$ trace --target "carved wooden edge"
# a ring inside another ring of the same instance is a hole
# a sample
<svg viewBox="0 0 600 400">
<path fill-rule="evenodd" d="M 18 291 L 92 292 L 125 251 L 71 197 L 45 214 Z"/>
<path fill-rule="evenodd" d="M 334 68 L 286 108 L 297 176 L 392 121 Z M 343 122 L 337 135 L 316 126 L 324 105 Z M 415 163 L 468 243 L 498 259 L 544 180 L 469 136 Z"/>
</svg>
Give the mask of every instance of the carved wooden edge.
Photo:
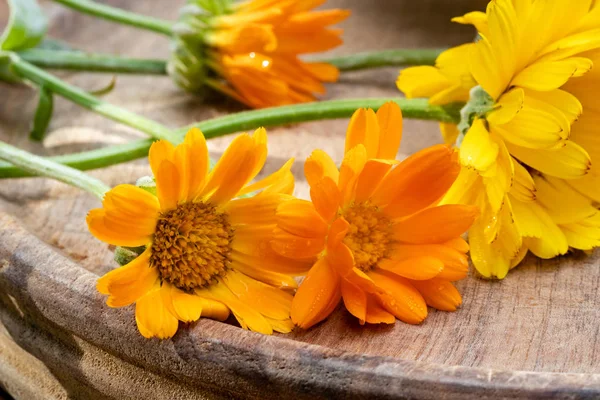
<svg viewBox="0 0 600 400">
<path fill-rule="evenodd" d="M 96 352 L 98 374 L 103 374 L 103 357 L 117 359 L 121 367 L 112 366 L 111 377 L 116 381 L 109 390 L 102 386 L 85 388 L 86 392 L 95 392 L 102 397 L 117 398 L 118 386 L 130 393 L 131 388 L 125 381 L 121 387 L 118 380 L 138 374 L 136 381 L 159 377 L 205 397 L 233 396 L 240 398 L 287 397 L 302 398 L 431 398 L 458 399 L 526 398 L 587 399 L 600 398 L 600 374 L 583 374 L 501 371 L 482 368 L 454 367 L 383 357 L 359 355 L 294 341 L 280 336 L 265 336 L 207 319 L 181 329 L 171 341 L 146 340 L 136 331 L 132 306 L 117 310 L 108 308 L 94 287 L 97 276 L 82 268 L 24 229 L 13 217 L 0 212 L 0 288 L 2 307 L 0 317 L 16 342 L 47 364 L 54 363 L 52 370 L 62 370 L 55 365 L 61 362 L 55 351 L 47 351 L 52 345 L 65 354 L 63 368 L 80 385 L 94 386 L 88 377 L 91 371 L 82 372 L 83 364 L 76 365 L 86 352 Z M 126 374 L 118 368 L 129 368 Z"/>
</svg>

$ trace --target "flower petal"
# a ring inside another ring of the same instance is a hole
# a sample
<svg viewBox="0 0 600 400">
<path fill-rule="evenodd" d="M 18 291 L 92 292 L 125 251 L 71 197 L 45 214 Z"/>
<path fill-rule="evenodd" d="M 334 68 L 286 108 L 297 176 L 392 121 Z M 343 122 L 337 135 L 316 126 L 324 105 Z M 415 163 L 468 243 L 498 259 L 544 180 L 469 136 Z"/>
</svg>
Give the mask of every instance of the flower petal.
<svg viewBox="0 0 600 400">
<path fill-rule="evenodd" d="M 375 158 L 384 159 L 395 160 L 399 149 L 402 137 L 402 131 L 403 127 L 402 114 L 400 107 L 395 102 L 387 102 L 377 110 L 377 117 L 379 128 L 379 148 Z"/>
<path fill-rule="evenodd" d="M 336 214 L 339 208 L 342 199 L 340 191 L 334 181 L 329 177 L 323 177 L 318 183 L 311 187 L 310 192 L 311 199 L 317 211 L 325 221 L 330 221 Z"/>
<path fill-rule="evenodd" d="M 304 164 L 304 171 L 307 182 L 311 187 L 319 183 L 323 177 L 329 177 L 337 184 L 339 177 L 339 172 L 335 163 L 328 154 L 321 150 L 317 150 L 313 151 Z"/>
<path fill-rule="evenodd" d="M 358 319 L 361 325 L 365 323 L 367 310 L 367 294 L 357 286 L 342 278 L 341 283 L 341 292 L 344 303 L 347 310 Z"/>
<path fill-rule="evenodd" d="M 429 244 L 442 243 L 450 240 L 454 238 L 459 237 L 469 229 L 479 214 L 478 208 L 474 206 L 456 205 L 443 205 L 423 210 L 405 219 L 396 222 L 393 227 L 395 239 L 404 243 L 421 244 Z"/>
<path fill-rule="evenodd" d="M 420 151 L 409 157 L 388 173 L 374 193 L 372 199 L 374 204 L 384 207 L 384 212 L 394 217 L 406 216 L 437 203 L 448 190 L 456 179 L 460 171 L 460 166 L 458 162 L 458 154 L 445 145 L 436 145 Z"/>
<path fill-rule="evenodd" d="M 161 163 L 155 176 L 157 191 L 157 196 L 161 206 L 161 210 L 166 211 L 176 208 L 181 198 L 180 196 L 181 190 L 181 178 L 175 164 L 166 160 Z"/>
<path fill-rule="evenodd" d="M 380 146 L 379 139 L 380 129 L 377 116 L 373 110 L 361 108 L 355 111 L 351 119 L 346 133 L 345 150 L 345 154 L 356 147 L 358 145 L 363 145 L 366 151 L 366 156 L 368 159 L 377 158 Z"/>
<path fill-rule="evenodd" d="M 380 273 L 371 271 L 369 275 L 375 282 L 377 286 L 383 289 L 385 293 L 376 295 L 379 299 L 386 310 L 404 322 L 412 324 L 419 324 L 427 317 L 427 306 L 422 296 L 408 280 L 397 276 L 393 277 Z"/>
<path fill-rule="evenodd" d="M 390 272 L 396 275 L 404 277 L 413 280 L 426 280 L 431 279 L 439 275 L 444 270 L 444 264 L 437 258 L 430 256 L 424 256 L 398 261 L 387 259 L 383 259 L 378 263 L 377 267 Z"/>
<path fill-rule="evenodd" d="M 283 202 L 277 209 L 276 218 L 278 227 L 294 235 L 301 237 L 310 238 L 325 237 L 329 226 L 317 212 L 313 204 L 308 201 L 297 199 Z"/>
<path fill-rule="evenodd" d="M 144 190 L 131 185 L 119 185 L 106 193 L 103 202 L 103 208 L 91 210 L 86 219 L 89 230 L 98 239 L 114 245 L 135 247 L 147 244 L 150 242 L 155 229 L 158 217 L 159 205 L 157 198 Z"/>
<path fill-rule="evenodd" d="M 412 285 L 419 291 L 428 305 L 442 311 L 455 311 L 462 302 L 461 296 L 457 289 L 449 282 L 443 279 L 435 278 L 435 279 L 415 281 L 411 281 Z"/>
<path fill-rule="evenodd" d="M 292 302 L 291 313 L 292 322 L 304 329 L 307 329 L 328 317 L 339 303 L 341 297 L 340 278 L 336 272 L 330 267 L 325 259 L 319 259 L 310 270 L 298 290 Z"/>
<path fill-rule="evenodd" d="M 152 290 L 142 297 L 137 300 L 135 314 L 136 322 L 139 330 L 142 335 L 147 338 L 157 337 L 161 339 L 171 338 L 176 332 L 178 328 L 178 319 L 168 311 L 166 302 L 166 298 L 170 298 L 170 291 L 171 289 L 169 284 L 163 284 L 161 287 L 158 281 Z"/>
</svg>

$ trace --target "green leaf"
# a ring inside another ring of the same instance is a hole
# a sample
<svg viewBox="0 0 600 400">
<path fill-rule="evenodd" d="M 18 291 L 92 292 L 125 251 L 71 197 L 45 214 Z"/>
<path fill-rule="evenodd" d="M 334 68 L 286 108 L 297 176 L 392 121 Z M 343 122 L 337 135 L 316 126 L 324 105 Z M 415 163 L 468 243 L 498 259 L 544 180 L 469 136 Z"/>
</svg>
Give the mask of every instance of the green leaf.
<svg viewBox="0 0 600 400">
<path fill-rule="evenodd" d="M 39 95 L 38 104 L 33 122 L 33 126 L 30 135 L 30 139 L 36 141 L 42 141 L 45 135 L 53 113 L 53 93 L 42 85 L 39 90 Z"/>
<path fill-rule="evenodd" d="M 35 0 L 8 0 L 10 11 L 10 17 L 6 28 L 0 38 L 0 50 L 10 50 L 15 51 L 35 47 L 43 38 L 47 29 L 47 20 L 41 9 Z"/>
</svg>

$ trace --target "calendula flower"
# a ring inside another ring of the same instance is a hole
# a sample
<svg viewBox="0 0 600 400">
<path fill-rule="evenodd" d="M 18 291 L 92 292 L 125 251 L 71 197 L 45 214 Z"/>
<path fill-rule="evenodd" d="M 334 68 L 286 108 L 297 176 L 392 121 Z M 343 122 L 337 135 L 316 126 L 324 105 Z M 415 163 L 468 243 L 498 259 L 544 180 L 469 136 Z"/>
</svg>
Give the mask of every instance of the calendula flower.
<svg viewBox="0 0 600 400">
<path fill-rule="evenodd" d="M 286 0 L 254 0 L 233 4 L 220 0 L 208 5 L 205 1 L 193 0 L 183 9 L 182 18 L 176 29 L 178 33 L 177 46 L 169 66 L 169 72 L 181 86 L 189 90 L 197 91 L 207 85 L 233 97 L 251 107 L 257 108 L 314 101 L 315 95 L 325 93 L 323 82 L 335 82 L 339 74 L 338 68 L 326 63 L 301 61 L 301 55 L 325 51 L 341 45 L 341 30 L 329 27 L 347 18 L 349 12 L 345 10 L 313 10 L 326 1 Z"/>
<path fill-rule="evenodd" d="M 592 94 L 600 87 L 600 81 L 596 72 L 590 71 L 594 62 L 600 59 L 600 41 L 596 33 L 600 27 L 600 7 L 593 1 L 495 0 L 489 3 L 486 13 L 474 12 L 454 20 L 460 23 L 474 24 L 481 40 L 444 53 L 457 56 L 445 62 L 455 65 L 459 73 L 439 67 L 435 71 L 447 80 L 446 87 L 436 83 L 441 79 L 421 74 L 421 83 L 412 79 L 419 70 L 409 69 L 401 73 L 397 86 L 411 96 L 425 96 L 439 104 L 465 99 L 445 95 L 448 87 L 460 87 L 461 94 L 471 86 L 469 101 L 461 113 L 462 121 L 458 126 L 444 125 L 442 130 L 447 141 L 459 140 L 461 164 L 464 168 L 445 201 L 479 205 L 483 214 L 469 232 L 472 260 L 483 276 L 503 278 L 530 251 L 542 258 L 550 258 L 566 253 L 570 248 L 590 250 L 600 245 L 600 217 L 594 204 L 600 201 L 599 178 L 591 162 L 600 157 L 600 148 L 597 144 L 597 122 L 600 116 Z"/>
<path fill-rule="evenodd" d="M 289 200 L 294 183 L 290 170 L 292 159 L 277 172 L 253 184 L 247 185 L 262 168 L 267 156 L 267 138 L 265 130 L 261 128 L 252 135 L 239 135 L 230 145 L 211 172 L 206 144 L 203 134 L 197 128 L 189 131 L 184 142 L 176 147 L 164 140 L 153 143 L 149 153 L 149 161 L 156 180 L 156 196 L 141 188 L 131 185 L 119 185 L 106 193 L 102 208 L 89 211 L 87 222 L 91 233 L 100 240 L 118 246 L 148 246 L 142 254 L 127 265 L 109 272 L 98 280 L 97 289 L 108 296 L 107 304 L 111 307 L 122 307 L 136 303 L 135 317 L 139 331 L 145 337 L 169 338 L 177 332 L 178 321 L 189 322 L 205 317 L 224 320 L 232 313 L 243 328 L 267 334 L 274 332 L 289 332 L 292 327 L 289 317 L 292 295 L 280 288 L 296 288 L 296 282 L 286 273 L 298 273 L 303 264 L 280 257 L 269 249 L 268 241 L 275 224 L 275 212 L 278 205 Z M 253 197 L 240 197 L 257 191 L 261 191 Z"/>
<path fill-rule="evenodd" d="M 461 303 L 461 296 L 451 282 L 465 278 L 468 266 L 466 254 L 469 245 L 459 236 L 469 228 L 477 214 L 476 207 L 461 205 L 436 205 L 456 179 L 460 168 L 455 151 L 444 145 L 433 146 L 417 153 L 400 163 L 394 160 L 401 140 L 402 124 L 401 111 L 395 103 L 387 103 L 375 114 L 372 109 L 356 111 L 350 122 L 346 137 L 345 156 L 340 169 L 325 152 L 316 149 L 307 160 L 304 168 L 310 191 L 311 201 L 295 199 L 281 204 L 277 211 L 277 224 L 271 244 L 276 252 L 291 259 L 304 260 L 310 269 L 293 300 L 291 314 L 293 322 L 305 329 L 326 318 L 343 299 L 345 306 L 362 323 L 394 323 L 396 318 L 408 323 L 421 323 L 427 315 L 427 305 L 446 311 L 454 311 Z"/>
</svg>

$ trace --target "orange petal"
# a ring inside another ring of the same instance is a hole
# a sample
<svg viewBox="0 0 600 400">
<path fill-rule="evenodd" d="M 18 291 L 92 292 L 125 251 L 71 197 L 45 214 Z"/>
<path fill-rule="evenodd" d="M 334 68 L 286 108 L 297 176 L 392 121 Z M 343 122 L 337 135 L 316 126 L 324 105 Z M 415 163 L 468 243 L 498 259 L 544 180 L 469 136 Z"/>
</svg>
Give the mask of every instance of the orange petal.
<svg viewBox="0 0 600 400">
<path fill-rule="evenodd" d="M 379 148 L 376 157 L 380 159 L 384 159 L 395 160 L 399 149 L 402 136 L 402 130 L 403 126 L 401 108 L 394 102 L 386 102 L 377 112 L 377 118 L 380 131 L 379 136 Z"/>
<path fill-rule="evenodd" d="M 103 203 L 104 208 L 91 210 L 88 214 L 86 220 L 90 232 L 98 239 L 114 245 L 134 247 L 144 245 L 149 243 L 154 232 L 158 218 L 159 206 L 157 198 L 144 190 L 131 185 L 119 185 L 106 193 Z"/>
<path fill-rule="evenodd" d="M 454 248 L 445 244 L 417 245 L 402 244 L 394 247 L 394 252 L 390 258 L 396 261 L 403 261 L 412 259 L 418 257 L 424 257 L 428 256 L 436 258 L 443 263 L 444 268 L 437 277 L 453 281 L 459 280 L 467 277 L 468 267 L 468 263 L 466 253 L 468 249 L 463 252 L 458 251 Z"/>
<path fill-rule="evenodd" d="M 368 160 L 365 165 L 358 178 L 358 179 L 355 191 L 355 202 L 360 203 L 368 200 L 386 175 L 392 167 L 395 161 L 387 160 L 381 160 L 378 159 L 374 160 Z"/>
<path fill-rule="evenodd" d="M 386 213 L 393 217 L 406 216 L 437 203 L 448 190 L 456 179 L 460 170 L 460 166 L 458 162 L 458 156 L 450 147 L 443 145 L 436 145 L 420 151 L 404 160 L 387 175 L 373 195 L 373 202 L 378 205 L 383 206 Z"/>
<path fill-rule="evenodd" d="M 292 294 L 265 284 L 243 274 L 235 270 L 230 270 L 221 280 L 233 294 L 241 301 L 264 316 L 270 318 L 277 320 L 284 320 L 289 318 L 292 299 Z"/>
<path fill-rule="evenodd" d="M 205 138 L 202 132 L 197 128 L 192 128 L 187 133 L 183 144 L 186 148 L 188 164 L 188 193 L 187 200 L 194 200 L 203 190 L 207 175 L 209 166 L 209 162 L 208 151 Z"/>
<path fill-rule="evenodd" d="M 106 303 L 111 307 L 123 307 L 131 304 L 144 295 L 154 287 L 155 282 L 160 278 L 157 269 L 150 267 L 149 262 L 152 249 L 148 248 L 142 254 L 126 265 L 113 270 L 98 279 L 96 287 L 99 292 L 110 296 Z"/>
<path fill-rule="evenodd" d="M 344 303 L 347 310 L 358 319 L 361 325 L 365 323 L 367 310 L 367 294 L 355 285 L 343 279 L 341 281 L 341 292 Z"/>
<path fill-rule="evenodd" d="M 336 47 L 344 43 L 340 37 L 341 30 L 327 29 L 323 29 L 300 35 L 298 35 L 293 32 L 277 31 L 276 33 L 278 41 L 276 51 L 277 53 L 294 54 L 302 54 L 326 51 Z"/>
<path fill-rule="evenodd" d="M 349 123 L 346 134 L 345 149 L 345 153 L 347 153 L 361 143 L 366 148 L 366 156 L 368 159 L 377 158 L 380 146 L 379 134 L 380 130 L 378 118 L 373 110 L 361 108 L 354 112 Z"/>
<path fill-rule="evenodd" d="M 404 322 L 412 324 L 419 324 L 427 317 L 427 307 L 424 299 L 414 286 L 406 279 L 398 276 L 390 277 L 381 273 L 371 271 L 369 275 L 374 280 L 378 287 L 382 288 L 386 292 L 383 294 L 376 294 L 381 303 L 386 310 L 391 313 Z"/>
<path fill-rule="evenodd" d="M 310 62 L 302 63 L 302 67 L 309 73 L 318 79 L 322 82 L 336 82 L 339 77 L 339 69 L 331 64 L 326 63 Z"/>
<path fill-rule="evenodd" d="M 286 289 L 296 289 L 298 285 L 295 279 L 290 275 L 271 271 L 265 268 L 261 265 L 253 265 L 249 262 L 245 262 L 244 258 L 231 260 L 230 267 L 248 276 L 277 288 Z"/>
<path fill-rule="evenodd" d="M 460 294 L 456 288 L 449 282 L 443 279 L 436 278 L 425 281 L 411 281 L 412 285 L 420 292 L 428 305 L 437 309 L 445 311 L 456 311 L 457 307 L 463 302 Z"/>
<path fill-rule="evenodd" d="M 201 296 L 223 303 L 232 311 L 242 328 L 269 335 L 273 333 L 272 325 L 268 321 L 262 314 L 241 300 L 221 281 L 208 287 L 207 288 L 196 292 Z"/>
<path fill-rule="evenodd" d="M 271 242 L 272 249 L 278 254 L 285 257 L 295 259 L 311 259 L 315 257 L 323 251 L 325 247 L 325 236 L 310 238 L 306 238 L 294 235 L 278 227 L 273 230 L 273 236 Z"/>
<path fill-rule="evenodd" d="M 172 337 L 176 332 L 178 328 L 178 319 L 168 311 L 166 300 L 170 298 L 170 285 L 166 284 L 161 286 L 157 281 L 154 288 L 136 302 L 135 318 L 139 330 L 142 335 L 147 338 L 157 337 L 161 339 L 166 339 Z"/>
<path fill-rule="evenodd" d="M 288 194 L 291 195 L 294 189 L 294 177 L 291 172 L 291 168 L 294 162 L 293 158 L 289 160 L 277 171 L 260 180 L 245 187 L 238 193 L 238 196 L 242 196 L 259 190 L 264 190 L 264 192 Z"/>
<path fill-rule="evenodd" d="M 437 258 L 429 256 L 422 256 L 401 261 L 397 261 L 388 259 L 383 259 L 378 263 L 377 267 L 406 278 L 414 280 L 424 280 L 431 279 L 439 275 L 444 268 L 444 264 Z"/>
<path fill-rule="evenodd" d="M 323 238 L 327 235 L 328 226 L 321 216 L 316 211 L 313 203 L 303 200 L 295 199 L 281 203 L 277 209 L 277 226 L 282 229 L 296 236 L 308 238 L 314 238 L 319 237 Z"/>
<path fill-rule="evenodd" d="M 237 195 L 245 185 L 255 177 L 262 168 L 266 159 L 267 151 L 267 141 L 266 132 L 263 127 L 256 130 L 253 136 L 245 134 L 238 136 L 230 145 L 222 156 L 209 176 L 207 185 L 204 190 L 204 195 L 208 195 L 211 202 L 218 204 L 226 202 Z"/>
<path fill-rule="evenodd" d="M 381 301 L 375 296 L 371 295 L 367 295 L 367 299 L 366 322 L 373 324 L 383 323 L 390 324 L 394 324 L 396 319 L 394 315 L 385 310 L 385 308 L 381 305 Z"/>
<path fill-rule="evenodd" d="M 423 210 L 407 218 L 396 222 L 393 227 L 395 239 L 401 242 L 416 244 L 438 244 L 446 242 L 460 236 L 469 229 L 479 214 L 478 208 L 474 206 L 456 205 L 443 205 Z"/>
<path fill-rule="evenodd" d="M 264 192 L 252 197 L 235 199 L 225 204 L 222 211 L 227 214 L 229 223 L 233 225 L 246 224 L 276 224 L 276 211 L 279 206 L 286 203 L 292 196 L 275 193 L 264 193 Z"/>
<path fill-rule="evenodd" d="M 329 177 L 337 184 L 339 177 L 339 172 L 335 163 L 328 154 L 321 150 L 314 150 L 307 159 L 304 165 L 304 171 L 307 182 L 311 187 L 319 183 L 323 177 Z"/>
<path fill-rule="evenodd" d="M 339 208 L 341 201 L 341 194 L 335 182 L 329 177 L 323 177 L 320 181 L 313 186 L 311 186 L 310 195 L 315 208 L 317 211 L 325 221 L 330 221 L 336 214 Z"/>
<path fill-rule="evenodd" d="M 161 164 L 155 176 L 157 191 L 157 196 L 161 206 L 161 210 L 165 211 L 175 209 L 179 203 L 181 190 L 181 179 L 177 167 L 173 162 L 164 160 Z"/>
<path fill-rule="evenodd" d="M 173 155 L 175 150 L 175 146 L 166 140 L 160 140 L 153 143 L 150 148 L 148 157 L 151 168 L 154 176 L 156 176 L 161 165 L 163 161 L 173 161 Z"/>
<path fill-rule="evenodd" d="M 346 153 L 340 169 L 340 173 L 338 185 L 341 194 L 342 204 L 345 205 L 354 200 L 356 192 L 356 186 L 358 182 L 358 179 L 367 161 L 367 155 L 365 147 L 361 144 L 358 144 L 347 152 Z"/>
<path fill-rule="evenodd" d="M 338 304 L 341 298 L 340 279 L 336 272 L 330 267 L 325 259 L 320 259 L 310 270 L 298 290 L 292 302 L 291 313 L 291 318 L 294 323 L 302 328 L 307 329 L 328 317 Z"/>
</svg>

